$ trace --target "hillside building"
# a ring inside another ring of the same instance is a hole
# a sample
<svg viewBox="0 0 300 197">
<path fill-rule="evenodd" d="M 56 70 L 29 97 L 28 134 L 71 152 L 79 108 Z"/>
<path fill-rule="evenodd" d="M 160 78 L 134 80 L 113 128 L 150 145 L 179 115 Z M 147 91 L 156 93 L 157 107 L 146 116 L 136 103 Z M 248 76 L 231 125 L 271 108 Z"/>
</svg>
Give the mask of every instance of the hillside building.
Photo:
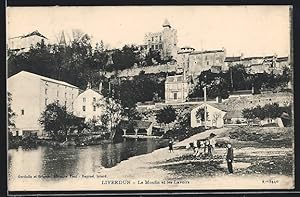
<svg viewBox="0 0 300 197">
<path fill-rule="evenodd" d="M 188 96 L 189 89 L 189 85 L 187 80 L 185 76 L 185 74 L 180 74 L 182 75 L 168 76 L 166 77 L 165 86 L 165 102 L 168 103 L 176 103 L 185 102 Z"/>
<path fill-rule="evenodd" d="M 223 70 L 225 58 L 226 58 L 226 53 L 225 49 L 217 50 L 197 51 L 196 52 L 194 48 L 190 47 L 183 47 L 178 51 L 176 61 L 177 59 L 177 65 L 178 67 L 182 67 L 187 71 L 187 75 L 192 75 L 196 76 L 200 74 L 203 71 L 208 70 L 212 68 L 219 71 Z"/>
<path fill-rule="evenodd" d="M 160 51 L 161 57 L 163 59 L 167 59 L 173 57 L 175 57 L 177 53 L 177 30 L 171 27 L 171 26 L 168 20 L 165 20 L 162 26 L 163 26 L 163 30 L 160 32 L 151 33 L 147 33 L 144 38 L 144 47 L 147 51 L 151 50 L 155 50 Z"/>
<path fill-rule="evenodd" d="M 29 51 L 29 50 L 31 46 L 35 46 L 38 43 L 42 43 L 47 44 L 48 42 L 48 38 L 47 38 L 39 32 L 37 30 L 35 31 L 30 33 L 26 35 L 14 37 L 8 39 L 8 49 L 12 50 L 13 51 Z"/>
</svg>

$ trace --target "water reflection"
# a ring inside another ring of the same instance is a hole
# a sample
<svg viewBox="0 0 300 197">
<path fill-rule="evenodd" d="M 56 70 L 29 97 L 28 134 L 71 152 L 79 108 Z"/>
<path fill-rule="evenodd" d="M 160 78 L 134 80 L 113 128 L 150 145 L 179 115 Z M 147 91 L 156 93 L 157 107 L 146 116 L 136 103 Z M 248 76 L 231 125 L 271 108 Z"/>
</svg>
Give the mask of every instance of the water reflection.
<svg viewBox="0 0 300 197">
<path fill-rule="evenodd" d="M 156 149 L 167 145 L 167 143 L 152 139 L 127 139 L 120 143 L 107 143 L 100 145 L 81 147 L 48 147 L 42 146 L 32 149 L 23 149 L 20 147 L 17 149 L 10 149 L 8 152 L 8 177 L 10 182 L 17 181 L 18 176 L 31 175 L 31 176 L 38 175 L 48 177 L 44 179 L 39 179 L 34 181 L 58 181 L 71 175 L 91 175 L 100 173 L 102 168 L 110 168 L 127 159 L 130 157 L 151 152 Z M 57 176 L 54 179 L 48 178 Z"/>
<path fill-rule="evenodd" d="M 42 147 L 42 168 L 40 172 L 40 174 L 52 177 L 56 177 L 59 178 L 75 174 L 78 169 L 77 168 L 77 164 L 79 160 L 79 154 L 78 150 L 74 147 L 70 147 L 66 148 L 60 147 L 58 148 Z"/>
</svg>

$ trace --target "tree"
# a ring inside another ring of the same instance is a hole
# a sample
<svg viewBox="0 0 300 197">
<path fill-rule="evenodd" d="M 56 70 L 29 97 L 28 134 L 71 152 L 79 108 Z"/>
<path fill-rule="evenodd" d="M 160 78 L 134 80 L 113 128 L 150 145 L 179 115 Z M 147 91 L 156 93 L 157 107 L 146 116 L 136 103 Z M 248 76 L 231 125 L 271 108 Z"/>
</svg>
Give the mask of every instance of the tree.
<svg viewBox="0 0 300 197">
<path fill-rule="evenodd" d="M 221 118 L 221 113 L 217 112 L 213 114 L 212 117 L 212 123 L 215 124 L 216 127 L 217 125 L 218 120 Z"/>
<path fill-rule="evenodd" d="M 253 109 L 254 108 L 246 108 L 242 110 L 242 114 L 244 118 L 245 118 L 249 121 L 253 121 L 256 117 L 256 115 Z"/>
<path fill-rule="evenodd" d="M 176 110 L 172 107 L 170 106 L 168 106 L 158 111 L 158 113 L 156 115 L 156 119 L 158 123 L 163 123 L 168 124 L 176 120 L 177 116 Z"/>
<path fill-rule="evenodd" d="M 214 73 L 210 71 L 212 70 L 208 70 L 201 72 L 201 73 L 197 78 L 198 83 L 196 85 L 194 89 L 190 92 L 189 97 L 193 98 L 198 97 L 203 97 L 204 95 L 203 89 L 206 85 L 207 89 L 207 96 L 211 98 L 219 97 L 224 98 L 228 98 L 229 94 L 228 95 L 229 87 L 229 83 L 227 73 Z"/>
<path fill-rule="evenodd" d="M 70 112 L 67 111 L 65 106 L 61 106 L 60 104 L 56 103 L 52 103 L 48 105 L 47 105 L 45 110 L 43 111 L 39 120 L 40 124 L 44 126 L 44 130 L 51 136 L 60 141 L 67 141 L 67 136 L 72 128 L 78 129 L 79 131 L 83 129 L 85 127 L 82 119 L 75 116 Z"/>
<path fill-rule="evenodd" d="M 120 49 L 115 50 L 112 55 L 112 59 L 114 63 L 114 66 L 115 70 L 121 70 L 133 67 L 135 63 L 139 63 L 139 53 L 140 53 L 137 47 L 133 45 L 130 46 L 126 45 L 120 50 Z"/>
<path fill-rule="evenodd" d="M 203 108 L 199 108 L 196 112 L 196 118 L 201 120 L 202 121 L 206 120 L 205 119 L 204 116 L 205 112 L 204 107 Z M 207 111 L 206 112 L 206 117 L 207 119 L 209 115 Z"/>
<path fill-rule="evenodd" d="M 148 53 L 146 55 L 145 59 L 147 66 L 151 66 L 152 65 L 156 62 L 157 63 L 162 63 L 162 61 L 161 56 L 159 51 L 150 49 Z"/>
<path fill-rule="evenodd" d="M 278 103 L 275 103 L 271 104 L 266 104 L 266 105 L 262 107 L 259 105 L 253 108 L 246 108 L 242 111 L 243 117 L 248 119 L 251 120 L 256 119 L 254 118 L 259 118 L 260 120 L 264 120 L 265 118 L 274 119 L 281 116 L 283 112 L 290 113 L 291 113 L 292 112 L 288 109 L 291 109 L 291 107 L 279 107 Z M 288 114 L 290 115 L 292 114 Z"/>
<path fill-rule="evenodd" d="M 124 113 L 120 103 L 112 98 L 106 98 L 105 103 L 96 103 L 96 106 L 105 108 L 104 109 L 104 113 L 101 115 L 100 119 L 103 126 L 104 127 L 105 127 L 107 131 L 111 133 L 111 139 L 113 139 L 116 132 L 116 128 L 120 121 L 122 120 L 123 116 Z"/>
<path fill-rule="evenodd" d="M 232 79 L 230 83 L 231 85 L 231 90 L 244 90 L 251 89 L 252 85 L 251 80 L 248 73 L 247 73 L 245 68 L 244 65 L 240 64 L 238 64 L 229 68 L 229 72 L 231 80 Z"/>
<path fill-rule="evenodd" d="M 13 112 L 13 111 L 11 107 L 12 98 L 11 93 L 8 92 L 8 97 L 7 95 L 8 100 L 8 104 L 7 108 L 8 112 L 8 126 L 9 128 L 14 127 L 15 127 L 14 117 L 17 115 Z"/>
</svg>

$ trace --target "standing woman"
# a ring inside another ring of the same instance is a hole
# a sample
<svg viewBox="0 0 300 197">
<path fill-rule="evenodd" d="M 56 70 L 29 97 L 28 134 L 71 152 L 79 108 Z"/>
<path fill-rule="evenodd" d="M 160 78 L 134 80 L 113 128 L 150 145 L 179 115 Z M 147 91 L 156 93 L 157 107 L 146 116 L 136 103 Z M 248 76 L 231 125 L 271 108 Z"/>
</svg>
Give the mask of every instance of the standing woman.
<svg viewBox="0 0 300 197">
<path fill-rule="evenodd" d="M 229 173 L 233 173 L 233 169 L 232 164 L 234 158 L 233 153 L 233 149 L 231 144 L 229 142 L 227 145 L 227 152 L 226 159 Z"/>
<path fill-rule="evenodd" d="M 215 137 L 216 135 L 213 133 L 211 133 L 209 137 L 209 156 L 211 156 L 211 158 L 214 154 L 215 146 L 216 142 Z"/>
</svg>

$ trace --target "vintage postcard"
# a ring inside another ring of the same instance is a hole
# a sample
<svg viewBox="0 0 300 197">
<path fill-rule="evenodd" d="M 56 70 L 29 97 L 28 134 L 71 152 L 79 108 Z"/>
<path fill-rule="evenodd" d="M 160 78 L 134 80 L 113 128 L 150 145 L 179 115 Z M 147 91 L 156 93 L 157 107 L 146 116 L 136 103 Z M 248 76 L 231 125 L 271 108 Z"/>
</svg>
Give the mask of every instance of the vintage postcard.
<svg viewBox="0 0 300 197">
<path fill-rule="evenodd" d="M 155 190 L 294 189 L 294 132 L 292 22 L 292 6 L 90 6 L 86 7 L 66 6 L 45 7 L 7 7 L 7 48 L 8 154 L 8 191 L 69 191 L 92 190 L 104 191 L 127 190 Z"/>
</svg>

